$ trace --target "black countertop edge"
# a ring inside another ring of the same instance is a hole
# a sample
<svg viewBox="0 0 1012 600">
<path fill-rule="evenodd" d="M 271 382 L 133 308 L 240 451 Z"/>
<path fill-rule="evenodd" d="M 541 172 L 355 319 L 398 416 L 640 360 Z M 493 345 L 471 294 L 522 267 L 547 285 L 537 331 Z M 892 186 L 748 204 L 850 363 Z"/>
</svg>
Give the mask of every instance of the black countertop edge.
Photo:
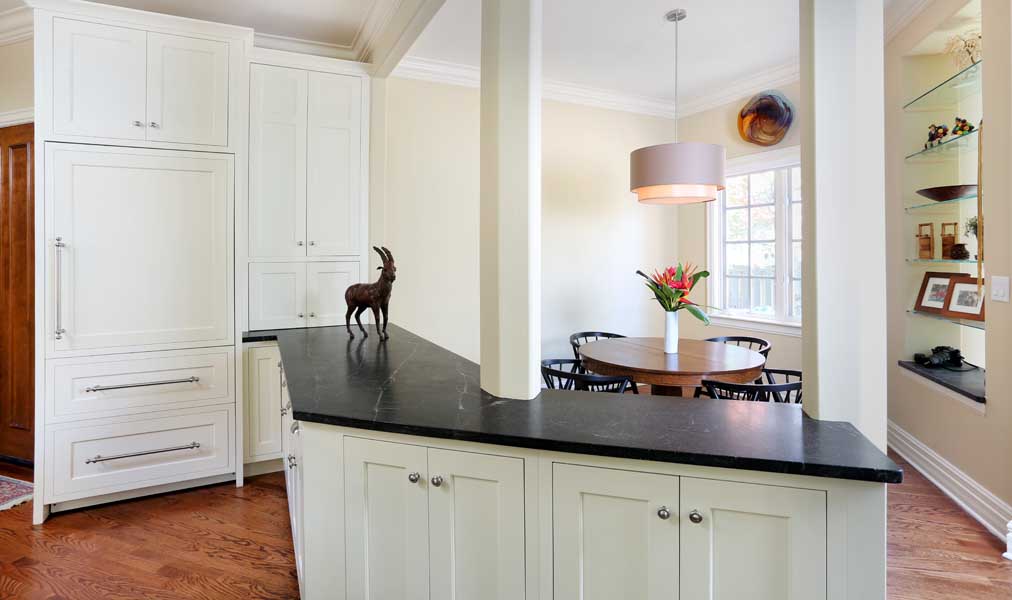
<svg viewBox="0 0 1012 600">
<path fill-rule="evenodd" d="M 242 343 L 249 343 L 271 341 L 277 341 L 278 331 L 276 330 L 268 330 L 264 331 L 248 331 L 242 333 Z"/>
<path fill-rule="evenodd" d="M 898 361 L 899 366 L 980 404 L 986 404 L 985 391 L 985 369 L 981 368 L 963 372 L 950 371 L 945 369 L 930 369 L 911 361 Z"/>
<path fill-rule="evenodd" d="M 902 484 L 903 476 L 902 467 L 891 470 L 860 468 L 812 463 L 790 463 L 782 461 L 710 454 L 689 453 L 551 440 L 427 427 L 416 427 L 316 414 L 293 410 L 294 420 L 373 431 L 496 445 L 546 451 L 682 464 L 697 466 L 768 472 L 790 475 L 809 476 L 890 484 Z"/>
</svg>

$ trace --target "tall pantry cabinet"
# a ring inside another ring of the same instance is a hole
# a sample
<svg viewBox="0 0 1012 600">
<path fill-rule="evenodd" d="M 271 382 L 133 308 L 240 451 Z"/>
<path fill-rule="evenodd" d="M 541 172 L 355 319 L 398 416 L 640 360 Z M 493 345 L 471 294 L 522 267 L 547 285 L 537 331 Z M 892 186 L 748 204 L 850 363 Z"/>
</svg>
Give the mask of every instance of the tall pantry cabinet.
<svg viewBox="0 0 1012 600">
<path fill-rule="evenodd" d="M 65 0 L 46 0 L 35 7 L 36 231 L 36 494 L 33 518 L 37 524 L 56 511 L 214 481 L 242 478 L 242 440 L 241 321 L 236 306 L 237 275 L 245 269 L 245 254 L 236 251 L 245 232 L 236 226 L 245 192 L 246 157 L 247 50 L 252 44 L 252 30 Z"/>
</svg>

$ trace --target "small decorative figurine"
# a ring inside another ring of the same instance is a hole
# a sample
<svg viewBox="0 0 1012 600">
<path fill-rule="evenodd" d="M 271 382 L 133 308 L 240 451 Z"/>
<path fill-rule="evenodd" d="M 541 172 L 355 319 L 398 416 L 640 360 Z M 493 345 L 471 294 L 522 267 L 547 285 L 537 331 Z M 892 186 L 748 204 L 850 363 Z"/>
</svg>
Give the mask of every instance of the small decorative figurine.
<svg viewBox="0 0 1012 600">
<path fill-rule="evenodd" d="M 388 322 L 388 308 L 393 283 L 396 278 L 396 267 L 394 263 L 394 258 L 388 249 L 384 247 L 380 248 L 374 246 L 373 249 L 381 256 L 383 263 L 378 269 L 382 271 L 379 278 L 376 282 L 367 284 L 355 284 L 346 289 L 345 298 L 347 306 L 346 319 L 346 327 L 350 337 L 355 338 L 354 334 L 350 328 L 350 319 L 353 311 L 355 314 L 356 322 L 364 337 L 368 336 L 367 330 L 363 327 L 360 316 L 368 307 L 372 310 L 377 331 L 381 341 L 390 338 L 386 331 Z M 382 330 L 380 324 L 380 312 L 382 312 L 383 320 Z"/>
<path fill-rule="evenodd" d="M 952 129 L 952 136 L 959 136 L 968 134 L 974 131 L 975 127 L 972 123 L 970 123 L 965 119 L 958 117 L 955 118 L 955 123 Z"/>
<path fill-rule="evenodd" d="M 941 125 L 931 124 L 928 129 L 928 138 L 924 146 L 925 149 L 935 146 L 941 143 L 944 138 L 949 134 L 949 129 L 947 125 L 943 124 Z"/>
</svg>

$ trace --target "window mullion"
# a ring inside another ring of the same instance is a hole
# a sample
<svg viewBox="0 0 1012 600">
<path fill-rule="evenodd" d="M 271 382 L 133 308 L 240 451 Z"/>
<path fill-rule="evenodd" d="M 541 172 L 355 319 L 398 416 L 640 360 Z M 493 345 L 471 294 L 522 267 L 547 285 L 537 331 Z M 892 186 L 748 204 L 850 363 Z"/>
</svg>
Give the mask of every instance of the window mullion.
<svg viewBox="0 0 1012 600">
<path fill-rule="evenodd" d="M 788 212 L 789 212 L 788 195 L 787 169 L 777 169 L 775 180 L 775 233 L 776 237 L 775 252 L 775 293 L 774 310 L 777 320 L 782 321 L 786 320 L 788 313 L 786 307 L 789 267 L 789 237 L 790 239 Z"/>
</svg>

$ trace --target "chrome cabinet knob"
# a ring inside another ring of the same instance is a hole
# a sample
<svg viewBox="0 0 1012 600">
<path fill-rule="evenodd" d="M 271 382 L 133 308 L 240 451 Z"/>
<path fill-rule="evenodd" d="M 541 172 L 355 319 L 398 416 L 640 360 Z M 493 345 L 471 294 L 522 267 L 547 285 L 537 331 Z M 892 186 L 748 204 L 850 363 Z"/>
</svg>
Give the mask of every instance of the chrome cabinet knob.
<svg viewBox="0 0 1012 600">
<path fill-rule="evenodd" d="M 309 315 L 310 318 L 315 318 L 316 316 L 314 312 L 310 312 Z"/>
<path fill-rule="evenodd" d="M 668 520 L 671 515 L 670 511 L 668 510 L 666 506 L 662 506 L 657 512 L 658 517 L 663 520 Z"/>
<path fill-rule="evenodd" d="M 156 122 L 153 121 L 149 123 L 149 126 L 153 128 L 159 128 L 159 124 Z"/>
<path fill-rule="evenodd" d="M 297 314 L 298 318 L 304 318 L 304 313 L 301 313 L 301 312 Z"/>
<path fill-rule="evenodd" d="M 288 410 L 284 407 L 283 406 L 280 410 L 280 414 L 283 416 L 287 415 Z"/>
<path fill-rule="evenodd" d="M 132 124 L 136 127 L 144 127 L 144 123 L 143 122 L 138 120 L 134 120 Z"/>
<path fill-rule="evenodd" d="M 417 472 L 413 472 L 408 475 L 408 479 L 410 483 L 418 483 L 420 479 L 420 474 Z"/>
<path fill-rule="evenodd" d="M 288 466 L 290 469 L 294 469 L 297 465 L 295 456 L 291 454 L 289 454 L 287 458 L 288 460 Z"/>
<path fill-rule="evenodd" d="M 437 475 L 432 477 L 431 482 L 434 487 L 439 487 L 441 486 L 443 482 L 443 478 L 441 476 Z"/>
<path fill-rule="evenodd" d="M 315 241 L 309 241 L 309 246 L 315 246 Z"/>
<path fill-rule="evenodd" d="M 692 523 L 697 524 L 701 523 L 704 519 L 702 514 L 701 514 L 696 510 L 692 510 L 689 515 L 689 519 Z"/>
<path fill-rule="evenodd" d="M 301 247 L 305 244 L 304 243 L 303 241 L 297 241 L 297 246 Z"/>
</svg>

